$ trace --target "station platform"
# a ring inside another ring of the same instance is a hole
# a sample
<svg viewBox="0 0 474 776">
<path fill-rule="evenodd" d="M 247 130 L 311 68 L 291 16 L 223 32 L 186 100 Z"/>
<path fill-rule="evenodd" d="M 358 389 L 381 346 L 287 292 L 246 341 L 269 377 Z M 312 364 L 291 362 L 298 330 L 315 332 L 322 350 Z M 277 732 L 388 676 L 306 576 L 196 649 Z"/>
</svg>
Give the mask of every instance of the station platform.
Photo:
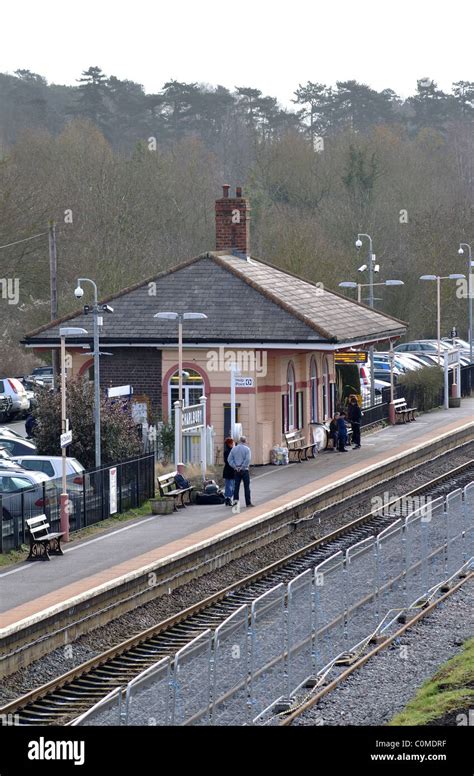
<svg viewBox="0 0 474 776">
<path fill-rule="evenodd" d="M 474 398 L 463 400 L 460 409 L 438 410 L 419 416 L 415 422 L 387 427 L 362 436 L 362 447 L 344 454 L 330 450 L 319 453 L 314 460 L 282 466 L 257 467 L 251 471 L 252 508 L 245 508 L 241 487 L 241 512 L 235 514 L 226 506 L 191 506 L 169 515 L 146 516 L 93 537 L 71 542 L 64 546 L 64 557 L 52 557 L 50 562 L 21 563 L 0 574 L 0 638 L 22 628 L 28 622 L 36 622 L 83 601 L 92 595 L 111 588 L 120 581 L 135 578 L 146 571 L 199 548 L 204 548 L 227 533 L 241 531 L 252 523 L 257 525 L 292 504 L 296 504 L 369 472 L 375 471 L 388 461 L 403 458 L 420 450 L 428 450 L 441 439 L 465 430 L 474 432 Z"/>
</svg>

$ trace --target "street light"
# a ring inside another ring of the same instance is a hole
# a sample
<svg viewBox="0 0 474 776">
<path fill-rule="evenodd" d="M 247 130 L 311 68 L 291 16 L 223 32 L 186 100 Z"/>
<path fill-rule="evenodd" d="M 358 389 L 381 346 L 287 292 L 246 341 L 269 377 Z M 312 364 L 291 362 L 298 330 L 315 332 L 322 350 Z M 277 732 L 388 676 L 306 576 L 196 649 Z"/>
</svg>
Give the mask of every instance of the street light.
<svg viewBox="0 0 474 776">
<path fill-rule="evenodd" d="M 362 245 L 362 238 L 366 238 L 368 241 L 368 253 L 367 264 L 362 265 L 358 270 L 362 272 L 368 269 L 369 273 L 369 300 L 368 298 L 370 308 L 374 308 L 373 283 L 373 266 L 375 258 L 373 251 L 373 245 L 371 236 L 365 233 L 359 233 L 355 242 L 355 245 L 358 253 Z M 370 401 L 372 407 L 375 403 L 374 365 L 374 348 L 372 344 L 369 349 L 370 367 L 371 372 L 370 395 Z M 360 303 L 360 289 L 358 289 L 358 300 Z"/>
<path fill-rule="evenodd" d="M 207 319 L 207 315 L 203 313 L 185 312 L 186 313 L 168 312 L 161 312 L 154 314 L 154 317 L 162 320 L 178 320 L 178 396 L 180 411 L 182 410 L 183 404 L 182 398 L 183 390 L 182 377 L 183 373 L 182 364 L 182 328 L 183 320 L 192 320 Z M 179 430 L 178 444 L 177 463 L 182 460 L 182 439 L 181 430 Z"/>
<path fill-rule="evenodd" d="M 66 354 L 65 343 L 66 337 L 70 337 L 87 334 L 87 330 L 79 327 L 61 327 L 59 331 L 61 342 L 61 428 L 63 434 L 69 431 L 66 413 L 66 369 L 65 358 Z M 62 458 L 62 491 L 60 497 L 60 529 L 64 534 L 64 541 L 69 541 L 69 525 L 68 498 L 66 482 L 66 446 L 62 446 L 61 452 Z"/>
<path fill-rule="evenodd" d="M 360 304 L 361 300 L 361 289 L 368 286 L 370 284 L 364 284 L 348 281 L 344 281 L 339 283 L 339 287 L 350 288 L 357 288 L 358 292 L 358 298 L 357 300 Z M 383 286 L 381 285 L 390 286 L 395 286 L 404 285 L 404 281 L 398 280 L 387 280 L 385 281 L 376 283 L 372 283 L 372 286 Z"/>
<path fill-rule="evenodd" d="M 88 278 L 79 278 L 77 282 L 77 286 L 74 292 L 77 299 L 83 298 L 84 292 L 80 284 L 86 282 L 92 284 L 94 291 L 94 305 L 91 311 L 86 305 L 83 311 L 87 314 L 93 312 L 93 333 L 94 349 L 93 353 L 94 361 L 94 413 L 95 435 L 95 464 L 98 469 L 101 465 L 101 443 L 100 420 L 100 385 L 99 362 L 100 353 L 99 348 L 99 322 L 98 318 L 99 314 L 97 285 L 94 281 Z M 114 309 L 104 304 L 103 311 L 112 313 Z"/>
<path fill-rule="evenodd" d="M 447 276 L 439 276 L 432 274 L 429 274 L 420 276 L 420 280 L 429 281 L 436 281 L 437 285 L 437 330 L 438 352 L 438 365 L 441 366 L 441 294 L 440 290 L 441 286 L 441 281 L 446 279 L 455 280 L 465 278 L 464 274 L 451 274 Z"/>
<path fill-rule="evenodd" d="M 472 259 L 472 250 L 470 245 L 466 243 L 460 243 L 458 254 L 463 256 L 464 252 L 463 248 L 468 248 L 468 318 L 470 354 L 470 363 L 473 364 L 473 308 L 472 299 L 473 295 L 472 286 L 472 271 L 474 267 L 474 263 Z"/>
</svg>

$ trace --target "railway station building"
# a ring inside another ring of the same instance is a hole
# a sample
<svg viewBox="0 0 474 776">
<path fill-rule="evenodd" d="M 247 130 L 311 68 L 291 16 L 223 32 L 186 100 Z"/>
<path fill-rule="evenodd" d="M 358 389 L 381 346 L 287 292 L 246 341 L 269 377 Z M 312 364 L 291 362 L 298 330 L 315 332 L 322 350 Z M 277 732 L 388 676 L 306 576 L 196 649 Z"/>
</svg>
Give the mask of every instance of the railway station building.
<svg viewBox="0 0 474 776">
<path fill-rule="evenodd" d="M 100 334 L 101 349 L 114 355 L 100 357 L 100 380 L 103 388 L 132 384 L 134 402 L 149 422 L 172 421 L 173 404 L 178 397 L 178 345 L 176 321 L 154 318 L 156 312 L 204 312 L 206 319 L 183 321 L 183 380 L 185 405 L 197 404 L 201 395 L 206 395 L 207 424 L 215 430 L 215 450 L 223 449 L 223 441 L 230 431 L 230 365 L 236 363 L 241 376 L 236 391 L 237 418 L 252 448 L 254 464 L 269 463 L 271 447 L 282 443 L 284 432 L 301 428 L 309 442 L 313 424 L 330 419 L 335 404 L 335 353 L 396 340 L 405 334 L 405 323 L 250 255 L 250 205 L 239 188 L 231 198 L 228 186 L 224 186 L 223 196 L 216 200 L 216 249 L 195 256 L 100 301 L 112 305 L 114 314 L 104 314 Z M 92 317 L 80 310 L 28 333 L 22 342 L 39 354 L 60 347 L 59 328 L 63 325 L 84 327 L 91 336 L 68 340 L 70 375 L 92 376 L 93 359 L 83 346 L 84 341 L 92 346 Z"/>
</svg>

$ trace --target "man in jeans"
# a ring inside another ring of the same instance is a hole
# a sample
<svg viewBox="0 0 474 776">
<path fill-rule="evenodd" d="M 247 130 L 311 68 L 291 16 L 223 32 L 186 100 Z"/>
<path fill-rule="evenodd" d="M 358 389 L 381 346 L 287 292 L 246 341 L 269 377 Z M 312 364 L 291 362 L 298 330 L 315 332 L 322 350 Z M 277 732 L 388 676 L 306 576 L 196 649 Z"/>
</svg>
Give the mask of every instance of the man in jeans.
<svg viewBox="0 0 474 776">
<path fill-rule="evenodd" d="M 244 484 L 246 507 L 252 507 L 250 489 L 250 482 L 249 467 L 251 459 L 251 451 L 247 444 L 247 440 L 245 436 L 241 436 L 236 446 L 231 449 L 227 460 L 229 465 L 235 470 L 234 491 L 233 498 L 235 503 L 239 502 L 240 484 L 242 480 Z"/>
</svg>

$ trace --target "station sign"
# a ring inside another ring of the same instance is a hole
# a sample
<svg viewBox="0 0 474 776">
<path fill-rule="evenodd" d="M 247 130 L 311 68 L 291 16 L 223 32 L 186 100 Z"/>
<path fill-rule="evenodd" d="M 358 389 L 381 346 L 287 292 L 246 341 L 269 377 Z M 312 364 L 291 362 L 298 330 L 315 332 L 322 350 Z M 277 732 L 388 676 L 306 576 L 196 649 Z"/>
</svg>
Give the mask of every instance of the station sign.
<svg viewBox="0 0 474 776">
<path fill-rule="evenodd" d="M 236 376 L 235 379 L 235 388 L 254 388 L 254 377 Z"/>
<path fill-rule="evenodd" d="M 368 359 L 368 353 L 365 351 L 348 351 L 344 352 L 335 352 L 335 364 L 363 364 L 367 363 Z"/>
<path fill-rule="evenodd" d="M 126 396 L 131 396 L 133 393 L 133 387 L 130 385 L 126 385 L 122 386 L 113 387 L 108 389 L 108 398 L 116 398 Z"/>
<path fill-rule="evenodd" d="M 72 443 L 72 430 L 70 430 L 60 435 L 60 444 L 61 448 L 65 448 L 66 447 Z"/>
<path fill-rule="evenodd" d="M 182 431 L 186 431 L 203 427 L 205 422 L 204 413 L 204 407 L 202 403 L 185 407 L 183 408 L 182 415 Z"/>
</svg>

